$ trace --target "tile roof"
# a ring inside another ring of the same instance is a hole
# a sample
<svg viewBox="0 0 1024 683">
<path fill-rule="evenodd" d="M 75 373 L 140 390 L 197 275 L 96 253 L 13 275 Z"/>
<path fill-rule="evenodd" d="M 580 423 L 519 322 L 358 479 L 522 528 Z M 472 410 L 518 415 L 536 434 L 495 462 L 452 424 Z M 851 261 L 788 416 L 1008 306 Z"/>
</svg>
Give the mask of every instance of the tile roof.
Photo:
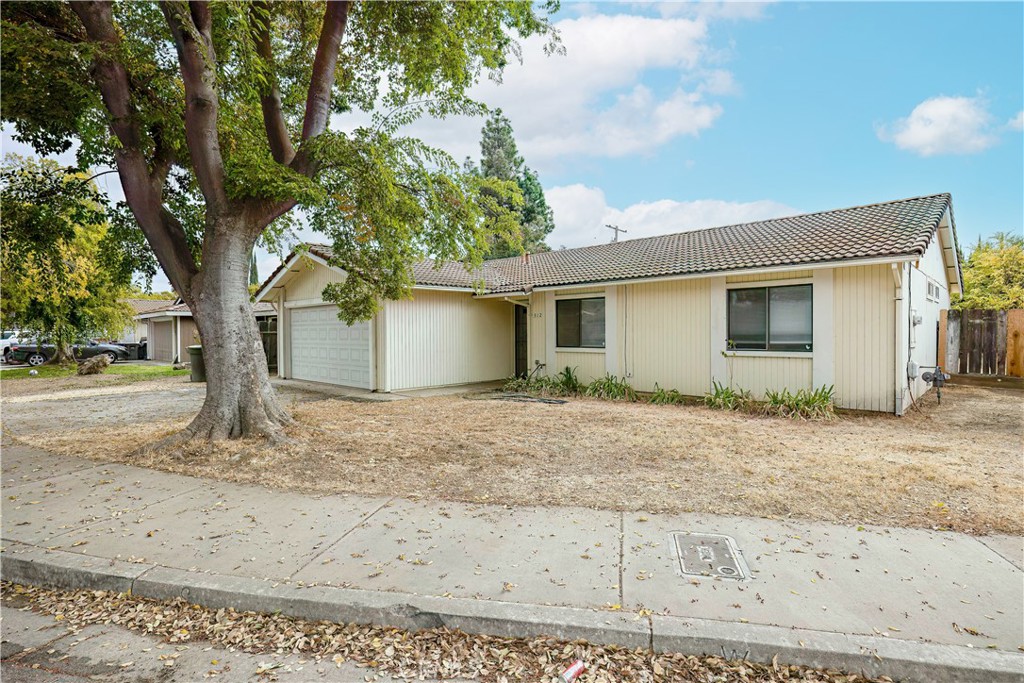
<svg viewBox="0 0 1024 683">
<path fill-rule="evenodd" d="M 529 258 L 514 257 L 484 262 L 480 270 L 470 273 L 461 263 L 422 261 L 412 266 L 415 283 L 424 286 L 471 287 L 482 280 L 490 293 L 522 292 L 525 287 L 542 287 L 682 275 L 836 262 L 843 260 L 924 255 L 943 215 L 951 206 L 950 194 L 938 194 L 875 204 L 617 242 L 602 245 L 531 254 Z M 311 253 L 329 260 L 333 254 L 330 245 L 307 244 Z M 273 280 L 279 269 L 267 281 Z"/>
<path fill-rule="evenodd" d="M 137 311 L 137 315 L 159 313 L 187 313 L 191 314 L 191 310 L 187 304 L 175 304 L 171 301 L 164 300 L 159 302 L 162 306 L 143 311 Z M 277 312 L 272 303 L 268 302 L 257 302 L 253 304 L 254 314 L 259 315 Z"/>
<path fill-rule="evenodd" d="M 154 311 L 162 309 L 170 304 L 173 304 L 173 300 L 161 299 L 152 300 L 152 299 L 126 298 L 121 300 L 131 306 L 136 314 L 148 313 Z"/>
</svg>

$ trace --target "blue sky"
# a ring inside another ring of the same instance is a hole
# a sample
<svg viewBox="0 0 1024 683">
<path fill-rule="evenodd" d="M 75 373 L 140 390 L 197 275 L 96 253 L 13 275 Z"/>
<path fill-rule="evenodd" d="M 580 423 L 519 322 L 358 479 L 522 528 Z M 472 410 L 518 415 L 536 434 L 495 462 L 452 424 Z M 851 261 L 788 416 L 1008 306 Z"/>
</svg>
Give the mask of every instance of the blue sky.
<svg viewBox="0 0 1024 683">
<path fill-rule="evenodd" d="M 998 230 L 1024 233 L 1024 3 L 807 3 L 783 2 L 774 4 L 708 3 L 565 3 L 555 19 L 567 54 L 545 57 L 537 40 L 523 43 L 523 64 L 510 64 L 500 86 L 485 81 L 473 90 L 478 99 L 503 110 L 510 118 L 526 163 L 538 171 L 557 221 L 549 245 L 576 247 L 610 240 L 606 222 L 624 227 L 629 238 L 942 192 L 952 192 L 960 241 L 965 247 Z M 479 155 L 480 119 L 459 119 L 415 123 L 407 130 L 461 158 Z M 275 256 L 261 253 L 260 273 L 267 275 L 278 263 Z M 26 151 L 4 132 L 4 151 Z M 120 196 L 115 175 L 103 179 L 113 195 Z M 359 121 L 338 120 L 343 129 Z"/>
</svg>

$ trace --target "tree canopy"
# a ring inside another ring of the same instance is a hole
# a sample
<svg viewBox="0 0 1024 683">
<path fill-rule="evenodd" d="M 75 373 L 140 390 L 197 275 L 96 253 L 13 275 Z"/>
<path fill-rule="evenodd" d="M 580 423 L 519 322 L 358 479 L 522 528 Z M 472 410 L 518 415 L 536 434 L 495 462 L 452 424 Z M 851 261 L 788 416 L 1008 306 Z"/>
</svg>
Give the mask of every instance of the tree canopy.
<svg viewBox="0 0 1024 683">
<path fill-rule="evenodd" d="M 1004 310 L 1014 308 L 1024 308 L 1024 237 L 1005 233 L 997 233 L 985 241 L 980 240 L 962 265 L 964 292 L 952 305 L 957 309 L 975 309 Z"/>
<path fill-rule="evenodd" d="M 312 226 L 332 238 L 337 262 L 353 276 L 330 293 L 350 320 L 372 316 L 379 299 L 404 296 L 411 285 L 409 263 L 424 256 L 478 263 L 493 233 L 513 235 L 517 223 L 492 196 L 503 198 L 514 190 L 502 183 L 464 173 L 448 154 L 401 135 L 400 128 L 423 115 L 481 114 L 486 108 L 469 96 L 469 88 L 487 73 L 495 78 L 520 49 L 515 39 L 541 33 L 555 38 L 543 8 L 528 2 L 317 2 L 3 3 L 2 118 L 14 124 L 16 136 L 43 154 L 65 152 L 77 140 L 79 166 L 118 165 L 126 196 L 173 286 L 188 300 L 202 260 L 201 246 L 208 221 L 224 214 L 241 214 L 267 245 L 280 251 L 293 221 L 288 210 L 300 205 Z M 342 127 L 330 131 L 332 116 Z"/>
<path fill-rule="evenodd" d="M 542 186 L 536 173 L 526 165 L 519 153 L 510 120 L 498 109 L 492 111 L 481 132 L 481 161 L 477 168 L 470 159 L 466 161 L 465 167 L 483 178 L 508 184 L 513 188 L 503 197 L 495 199 L 498 204 L 515 215 L 517 220 L 515 234 L 510 238 L 503 234 L 494 234 L 489 237 L 486 258 L 492 259 L 550 250 L 544 239 L 554 228 L 553 213 L 547 203 Z"/>
<path fill-rule="evenodd" d="M 108 222 L 103 200 L 94 183 L 81 174 L 70 173 L 55 163 L 7 156 L 0 172 L 0 199 L 4 228 L 0 235 L 0 285 L 3 291 L 0 307 L 4 325 L 30 331 L 55 344 L 59 360 L 68 359 L 68 348 L 76 339 L 89 336 L 118 337 L 135 312 L 120 300 L 129 293 L 133 271 L 140 265 Z"/>
<path fill-rule="evenodd" d="M 80 0 L 0 3 L 0 78 L 2 119 L 13 124 L 16 139 L 30 143 L 42 156 L 65 152 L 75 143 L 79 167 L 116 166 L 129 210 L 175 290 L 190 307 L 202 338 L 208 390 L 200 415 L 178 436 L 216 439 L 251 435 L 277 439 L 291 421 L 271 385 L 249 299 L 248 271 L 256 240 L 281 253 L 301 207 L 304 219 L 333 243 L 333 261 L 348 277 L 322 291 L 347 323 L 372 317 L 383 300 L 406 297 L 412 288 L 411 262 L 426 256 L 478 265 L 493 233 L 514 240 L 519 219 L 504 203 L 516 184 L 465 172 L 450 156 L 400 132 L 418 117 L 484 113 L 469 89 L 483 77 L 499 79 L 504 66 L 519 55 L 518 39 L 545 35 L 549 51 L 557 48 L 557 37 L 547 17 L 555 4 L 537 5 L 528 0 L 481 2 L 272 2 L 265 0 L 122 2 Z"/>
</svg>

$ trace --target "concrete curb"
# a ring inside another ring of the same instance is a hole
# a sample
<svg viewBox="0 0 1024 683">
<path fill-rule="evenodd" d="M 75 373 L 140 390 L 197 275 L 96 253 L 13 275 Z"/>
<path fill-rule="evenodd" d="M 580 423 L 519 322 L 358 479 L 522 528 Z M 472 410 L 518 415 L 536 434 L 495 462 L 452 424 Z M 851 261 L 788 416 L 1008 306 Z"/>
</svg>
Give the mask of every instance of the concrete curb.
<svg viewBox="0 0 1024 683">
<path fill-rule="evenodd" d="M 206 574 L 151 565 L 136 564 L 5 542 L 5 548 L 18 547 L 18 554 L 3 552 L 2 580 L 65 589 L 111 590 L 154 599 L 180 598 L 209 607 L 282 614 L 312 620 L 364 623 L 413 630 L 442 627 L 495 636 L 530 638 L 540 636 L 695 655 L 710 654 L 770 663 L 774 655 L 783 663 L 858 672 L 869 677 L 886 675 L 896 680 L 929 683 L 1019 683 L 1024 680 L 1024 656 L 1013 653 L 866 636 L 658 615 L 646 618 L 631 613 L 382 592 L 324 586 L 304 587 L 249 578 Z"/>
</svg>

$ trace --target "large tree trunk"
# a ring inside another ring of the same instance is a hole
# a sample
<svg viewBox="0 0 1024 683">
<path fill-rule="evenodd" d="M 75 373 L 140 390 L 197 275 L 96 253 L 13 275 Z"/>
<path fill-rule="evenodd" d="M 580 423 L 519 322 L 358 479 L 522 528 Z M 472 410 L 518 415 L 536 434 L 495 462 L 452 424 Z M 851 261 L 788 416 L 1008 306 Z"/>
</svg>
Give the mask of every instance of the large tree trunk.
<svg viewBox="0 0 1024 683">
<path fill-rule="evenodd" d="M 254 239 L 248 239 L 245 227 L 222 219 L 221 224 L 208 229 L 201 272 L 194 281 L 190 305 L 201 337 L 207 381 L 205 402 L 199 414 L 178 438 L 212 440 L 243 437 L 264 437 L 276 442 L 286 439 L 282 427 L 292 422 L 270 383 L 268 369 L 248 291 L 248 275 Z"/>
</svg>

